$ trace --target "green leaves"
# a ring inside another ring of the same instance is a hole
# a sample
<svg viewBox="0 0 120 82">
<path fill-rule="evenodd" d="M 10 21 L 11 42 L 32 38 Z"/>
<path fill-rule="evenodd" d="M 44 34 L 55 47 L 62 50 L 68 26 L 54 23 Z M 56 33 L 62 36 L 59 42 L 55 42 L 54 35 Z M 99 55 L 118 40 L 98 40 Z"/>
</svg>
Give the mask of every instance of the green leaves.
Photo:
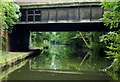
<svg viewBox="0 0 120 82">
<path fill-rule="evenodd" d="M 111 59 L 115 59 L 114 60 L 111 66 L 107 68 L 107 70 L 111 70 L 113 72 L 118 71 L 119 64 L 118 64 L 120 61 L 119 62 L 120 58 L 120 36 L 119 32 L 114 32 L 116 31 L 112 32 L 108 32 L 106 35 L 102 35 L 100 38 L 102 43 L 103 41 L 106 45 L 106 48 L 110 49 L 104 52 L 106 52 L 106 56 L 107 55 L 109 56 L 107 58 Z"/>
<path fill-rule="evenodd" d="M 8 6 L 5 7 L 6 9 L 5 13 L 6 11 L 6 18 L 7 16 L 6 20 L 5 20 L 8 26 L 11 27 L 15 24 L 18 23 L 18 19 L 20 16 L 21 15 L 16 13 L 19 12 L 20 13 L 19 9 L 20 7 L 14 3 L 12 2 L 8 3 L 5 4 Z"/>
<path fill-rule="evenodd" d="M 19 7 L 20 6 L 14 3 L 14 2 L 1 2 L 2 3 L 1 9 L 2 9 L 1 15 L 2 15 L 2 25 L 6 25 L 7 27 L 3 26 L 5 29 L 12 29 L 13 28 L 13 26 L 19 22 L 19 17 L 21 16 L 21 14 L 19 10 L 21 8 Z M 9 28 L 8 28 L 9 27 Z"/>
<path fill-rule="evenodd" d="M 100 19 L 100 21 L 104 21 L 105 24 L 104 25 L 109 26 L 110 25 L 110 29 L 117 28 L 119 26 L 119 20 L 120 20 L 120 2 L 103 2 L 101 4 L 103 9 L 104 8 L 104 10 L 107 10 L 107 11 L 104 12 L 103 18 Z M 108 10 L 109 10 L 109 11 Z"/>
</svg>

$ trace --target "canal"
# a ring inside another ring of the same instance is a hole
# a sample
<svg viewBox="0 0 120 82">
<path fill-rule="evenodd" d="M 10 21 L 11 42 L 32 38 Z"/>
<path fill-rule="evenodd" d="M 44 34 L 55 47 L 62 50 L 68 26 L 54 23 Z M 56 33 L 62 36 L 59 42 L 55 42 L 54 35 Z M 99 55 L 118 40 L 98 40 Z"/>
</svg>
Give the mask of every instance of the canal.
<svg viewBox="0 0 120 82">
<path fill-rule="evenodd" d="M 93 52 L 87 49 L 76 49 L 76 48 L 72 46 L 58 45 L 50 45 L 49 49 L 45 49 L 44 52 L 43 52 L 39 55 L 38 56 L 31 59 L 27 59 L 27 60 L 22 66 L 8 74 L 5 75 L 1 80 L 5 81 L 3 80 L 112 80 L 112 78 L 102 70 L 106 68 L 106 67 L 110 65 L 111 62 L 104 57 L 100 57 L 100 55 Z"/>
</svg>

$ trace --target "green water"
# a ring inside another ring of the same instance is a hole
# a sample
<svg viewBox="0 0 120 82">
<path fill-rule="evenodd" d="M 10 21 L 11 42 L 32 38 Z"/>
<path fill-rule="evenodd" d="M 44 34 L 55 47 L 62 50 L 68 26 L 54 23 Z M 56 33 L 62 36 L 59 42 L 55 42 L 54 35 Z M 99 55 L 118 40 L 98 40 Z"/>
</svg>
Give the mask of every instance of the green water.
<svg viewBox="0 0 120 82">
<path fill-rule="evenodd" d="M 9 80 L 112 80 L 112 78 L 110 76 L 103 72 L 103 69 L 110 65 L 110 61 L 106 59 L 105 58 L 100 56 L 100 54 L 96 54 L 91 51 L 90 51 L 87 49 L 82 49 L 74 47 L 61 45 L 52 45 L 54 46 L 50 46 L 50 48 L 42 53 L 36 57 L 33 58 L 26 62 L 27 63 L 20 68 L 10 73 L 4 78 L 2 79 Z M 86 59 L 85 57 L 86 55 Z"/>
</svg>

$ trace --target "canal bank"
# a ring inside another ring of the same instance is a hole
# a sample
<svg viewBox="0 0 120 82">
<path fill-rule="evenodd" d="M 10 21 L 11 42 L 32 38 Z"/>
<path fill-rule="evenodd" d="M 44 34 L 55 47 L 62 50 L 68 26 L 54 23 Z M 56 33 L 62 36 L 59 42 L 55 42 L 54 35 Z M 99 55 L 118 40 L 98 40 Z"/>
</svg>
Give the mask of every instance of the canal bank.
<svg viewBox="0 0 120 82">
<path fill-rule="evenodd" d="M 5 70 L 2 70 L 0 67 L 0 80 L 4 79 L 5 81 L 6 79 L 10 73 L 14 72 L 14 71 L 19 69 L 26 64 L 27 61 L 28 63 L 29 59 L 25 60 L 23 60 L 23 61 L 16 65 L 12 66 Z"/>
<path fill-rule="evenodd" d="M 34 49 L 32 50 L 31 50 L 27 52 L 10 52 L 7 54 L 3 56 L 0 56 L 0 68 L 5 68 L 3 69 L 1 70 L 5 70 L 14 65 L 19 63 L 28 58 L 37 56 L 38 55 L 39 55 L 42 50 L 38 49 Z"/>
</svg>

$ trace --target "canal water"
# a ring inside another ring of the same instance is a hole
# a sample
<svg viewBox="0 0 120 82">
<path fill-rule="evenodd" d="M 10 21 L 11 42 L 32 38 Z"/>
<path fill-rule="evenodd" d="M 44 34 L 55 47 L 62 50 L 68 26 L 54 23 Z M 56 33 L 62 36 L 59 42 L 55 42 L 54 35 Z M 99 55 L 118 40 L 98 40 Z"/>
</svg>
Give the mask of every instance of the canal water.
<svg viewBox="0 0 120 82">
<path fill-rule="evenodd" d="M 102 71 L 106 68 L 106 67 L 110 65 L 110 61 L 106 59 L 105 58 L 100 56 L 100 54 L 96 53 L 94 53 L 91 51 L 87 49 L 80 49 L 72 46 L 58 45 L 51 45 L 49 49 L 45 49 L 44 52 L 43 52 L 39 55 L 38 56 L 28 60 L 20 67 L 10 73 L 6 74 L 6 76 L 1 80 L 112 80 L 112 79 L 109 75 Z"/>
</svg>

